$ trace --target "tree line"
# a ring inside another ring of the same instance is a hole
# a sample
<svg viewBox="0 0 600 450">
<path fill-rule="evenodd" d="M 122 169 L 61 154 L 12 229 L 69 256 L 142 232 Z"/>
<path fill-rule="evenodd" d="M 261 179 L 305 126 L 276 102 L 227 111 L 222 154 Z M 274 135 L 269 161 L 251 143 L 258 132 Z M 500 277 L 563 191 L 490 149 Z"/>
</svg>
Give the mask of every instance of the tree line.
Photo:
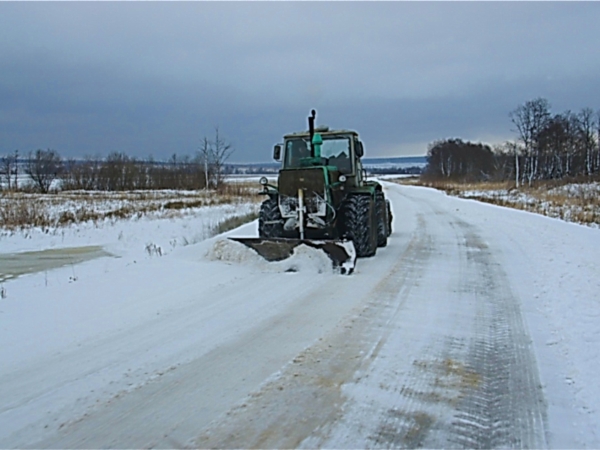
<svg viewBox="0 0 600 450">
<path fill-rule="evenodd" d="M 427 165 L 423 176 L 430 179 L 446 179 L 472 181 L 481 180 L 515 180 L 516 185 L 526 184 L 531 185 L 534 181 L 556 179 L 585 177 L 589 179 L 600 178 L 600 111 L 596 112 L 589 108 L 584 108 L 578 112 L 566 111 L 562 113 L 553 114 L 548 101 L 543 98 L 536 98 L 521 105 L 508 114 L 515 128 L 516 139 L 493 147 L 479 143 L 464 142 L 459 139 L 448 139 L 436 141 L 429 145 L 427 155 Z"/>
<path fill-rule="evenodd" d="M 19 158 L 18 151 L 0 157 L 0 184 L 4 189 L 13 191 L 33 188 L 42 193 L 48 193 L 51 189 L 70 190 L 87 190 L 120 191 L 143 189 L 180 189 L 184 190 L 219 189 L 223 183 L 225 171 L 225 163 L 233 151 L 232 145 L 221 137 L 217 127 L 214 139 L 203 138 L 199 148 L 194 156 L 173 154 L 167 161 L 156 161 L 152 158 L 138 159 L 121 152 L 112 152 L 104 158 L 63 159 L 55 149 L 39 149 L 34 152 L 30 152 L 26 158 Z M 25 175 L 29 182 L 25 186 L 20 175 Z"/>
</svg>

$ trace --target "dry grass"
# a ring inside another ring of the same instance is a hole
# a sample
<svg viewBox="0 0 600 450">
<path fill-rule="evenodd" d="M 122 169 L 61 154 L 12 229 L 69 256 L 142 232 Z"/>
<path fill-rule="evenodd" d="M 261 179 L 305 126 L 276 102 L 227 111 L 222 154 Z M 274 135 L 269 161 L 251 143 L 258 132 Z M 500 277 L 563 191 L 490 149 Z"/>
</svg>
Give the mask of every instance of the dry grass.
<svg viewBox="0 0 600 450">
<path fill-rule="evenodd" d="M 430 187 L 446 192 L 447 194 L 476 200 L 497 205 L 536 213 L 577 223 L 596 226 L 600 225 L 600 183 L 575 183 L 557 180 L 536 182 L 530 186 L 524 186 L 516 188 L 513 181 L 469 183 L 434 181 L 418 181 L 412 180 L 408 183 L 404 182 L 404 178 L 394 181 L 400 184 L 408 184 Z"/>
<path fill-rule="evenodd" d="M 109 192 L 87 191 L 69 191 L 46 194 L 39 194 L 19 192 L 0 192 L 0 227 L 8 230 L 35 227 L 48 228 L 92 221 L 97 222 L 104 220 L 138 218 L 151 214 L 159 214 L 168 217 L 186 214 L 193 210 L 201 207 L 262 201 L 264 197 L 257 195 L 261 186 L 256 182 L 227 183 L 218 191 L 177 191 L 173 190 L 153 191 Z"/>
<path fill-rule="evenodd" d="M 464 191 L 477 190 L 485 191 L 504 190 L 509 190 L 514 187 L 514 183 L 509 182 L 467 183 L 437 181 L 423 181 L 418 178 L 413 178 L 409 179 L 394 179 L 393 181 L 399 184 L 424 186 L 427 187 L 431 187 L 446 192 L 451 195 L 457 195 Z"/>
<path fill-rule="evenodd" d="M 29 226 L 44 227 L 48 225 L 49 221 L 49 215 L 41 201 L 25 201 L 13 197 L 0 204 L 0 226 L 8 228 L 13 228 L 25 224 L 29 224 Z"/>
<path fill-rule="evenodd" d="M 404 177 L 390 178 L 386 178 L 385 181 L 392 182 L 399 184 L 408 185 L 421 185 L 422 181 L 420 180 L 419 176 L 410 176 L 406 177 L 402 176 Z"/>
<path fill-rule="evenodd" d="M 212 235 L 217 235 L 236 228 L 244 224 L 252 221 L 258 218 L 258 212 L 252 212 L 241 216 L 237 216 L 231 217 L 220 222 L 217 225 L 212 231 Z"/>
</svg>

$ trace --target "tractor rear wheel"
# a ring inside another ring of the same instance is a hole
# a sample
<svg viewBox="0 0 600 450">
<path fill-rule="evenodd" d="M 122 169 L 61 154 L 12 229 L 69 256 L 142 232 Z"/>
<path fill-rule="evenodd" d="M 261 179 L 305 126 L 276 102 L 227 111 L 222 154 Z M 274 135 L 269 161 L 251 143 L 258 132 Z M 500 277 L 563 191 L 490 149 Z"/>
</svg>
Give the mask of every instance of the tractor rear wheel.
<svg viewBox="0 0 600 450">
<path fill-rule="evenodd" d="M 384 247 L 387 245 L 388 229 L 388 211 L 385 198 L 383 192 L 377 192 L 376 197 L 377 225 L 377 247 Z"/>
<path fill-rule="evenodd" d="M 388 238 L 391 235 L 392 231 L 392 222 L 393 218 L 392 214 L 390 201 L 386 199 L 385 202 L 386 203 L 387 215 L 388 225 L 387 230 L 387 234 Z"/>
<path fill-rule="evenodd" d="M 261 204 L 259 215 L 259 237 L 264 238 L 278 238 L 283 236 L 283 219 L 279 209 L 277 197 L 270 197 Z"/>
<path fill-rule="evenodd" d="M 345 237 L 353 241 L 356 251 L 358 257 L 369 257 L 375 255 L 377 247 L 376 220 L 376 215 L 375 206 L 372 197 L 368 195 L 351 195 L 346 198 L 343 210 L 343 225 Z"/>
</svg>

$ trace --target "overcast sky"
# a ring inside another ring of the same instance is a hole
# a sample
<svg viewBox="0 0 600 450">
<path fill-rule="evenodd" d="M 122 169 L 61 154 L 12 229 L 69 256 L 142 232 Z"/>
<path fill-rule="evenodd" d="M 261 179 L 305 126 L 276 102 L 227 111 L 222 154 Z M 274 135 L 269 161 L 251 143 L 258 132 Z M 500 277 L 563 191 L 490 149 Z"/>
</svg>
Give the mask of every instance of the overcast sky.
<svg viewBox="0 0 600 450">
<path fill-rule="evenodd" d="M 0 2 L 0 155 L 19 149 L 23 153 L 40 148 L 54 148 L 64 157 L 102 156 L 118 150 L 133 156 L 165 159 L 173 153 L 193 155 L 203 136 L 212 137 L 216 125 L 235 149 L 231 162 L 270 161 L 273 146 L 285 133 L 305 129 L 310 108 L 317 108 L 317 124 L 356 129 L 364 140 L 367 157 L 425 155 L 428 142 L 451 137 L 495 143 L 515 137 L 508 114 L 520 104 L 540 96 L 549 99 L 554 112 L 600 107 L 600 3 L 510 2 L 221 2 L 129 3 L 77 2 L 43 3 Z"/>
</svg>

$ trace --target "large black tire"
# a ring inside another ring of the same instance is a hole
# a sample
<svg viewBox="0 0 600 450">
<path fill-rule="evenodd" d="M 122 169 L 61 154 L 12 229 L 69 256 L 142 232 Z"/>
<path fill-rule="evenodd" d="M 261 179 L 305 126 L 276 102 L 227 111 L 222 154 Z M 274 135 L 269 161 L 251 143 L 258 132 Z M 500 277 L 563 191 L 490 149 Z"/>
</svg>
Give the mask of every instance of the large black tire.
<svg viewBox="0 0 600 450">
<path fill-rule="evenodd" d="M 392 231 L 392 223 L 393 219 L 390 201 L 386 199 L 385 201 L 386 205 L 387 213 L 388 226 L 387 233 L 388 237 L 391 235 Z"/>
<path fill-rule="evenodd" d="M 279 209 L 277 197 L 270 197 L 261 204 L 259 215 L 259 237 L 264 238 L 278 238 L 283 236 L 283 219 Z"/>
<path fill-rule="evenodd" d="M 377 192 L 376 195 L 377 228 L 377 247 L 383 247 L 387 246 L 388 228 L 388 211 L 385 198 L 383 192 Z"/>
<path fill-rule="evenodd" d="M 375 255 L 377 248 L 376 217 L 376 209 L 372 197 L 368 195 L 349 195 L 346 200 L 343 209 L 343 222 L 344 236 L 348 239 L 352 240 L 358 257 L 369 257 Z"/>
</svg>

